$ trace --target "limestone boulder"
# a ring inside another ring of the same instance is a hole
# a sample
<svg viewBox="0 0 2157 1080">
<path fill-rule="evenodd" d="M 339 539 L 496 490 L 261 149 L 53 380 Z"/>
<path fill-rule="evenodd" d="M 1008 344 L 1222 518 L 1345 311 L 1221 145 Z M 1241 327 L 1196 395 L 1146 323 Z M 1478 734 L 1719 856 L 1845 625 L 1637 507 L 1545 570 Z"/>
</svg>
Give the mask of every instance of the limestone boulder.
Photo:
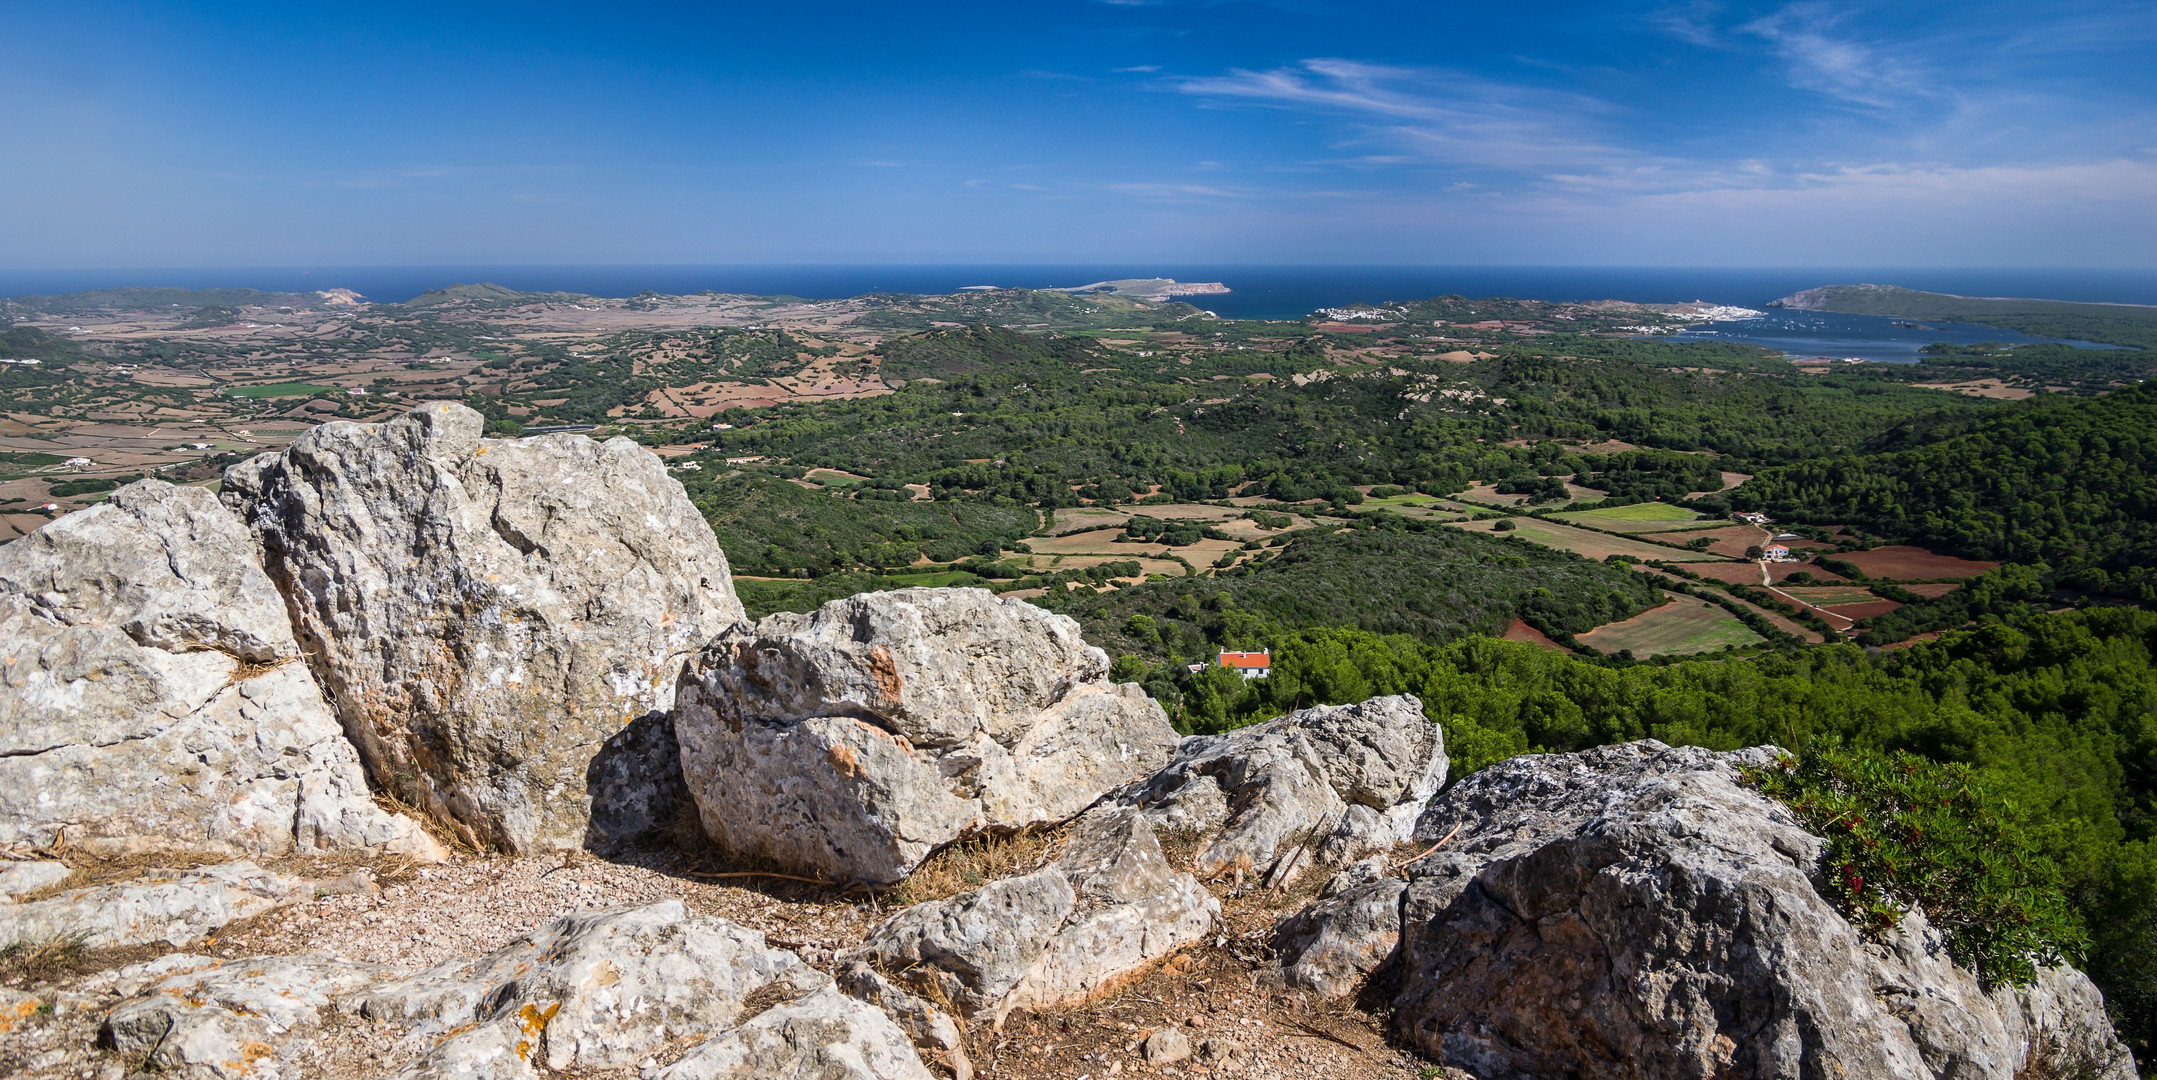
<svg viewBox="0 0 2157 1080">
<path fill-rule="evenodd" d="M 78 937 L 88 947 L 102 947 L 159 942 L 185 947 L 221 927 L 301 897 L 306 885 L 301 881 L 242 861 L 194 870 L 153 871 L 128 883 L 65 890 L 43 900 L 0 906 L 0 946 Z"/>
<path fill-rule="evenodd" d="M 998 1025 L 1013 1008 L 1040 1009 L 1079 1003 L 1100 995 L 1205 936 L 1218 924 L 1220 905 L 1192 875 L 1171 868 L 1150 824 L 1132 807 L 1103 806 L 1075 822 L 1056 859 L 1038 872 L 1000 880 L 949 899 L 916 904 L 879 923 L 850 958 L 913 983 L 933 999 L 949 1001 L 966 1017 L 990 1016 Z"/>
<path fill-rule="evenodd" d="M 358 1027 L 385 1035 L 411 1059 L 395 1074 L 407 1080 L 445 1080 L 452 1077 L 532 1080 L 543 1075 L 661 1075 L 677 1077 L 841 1077 L 865 1080 L 924 1080 L 928 1075 L 904 1030 L 876 1007 L 841 994 L 831 977 L 763 941 L 762 935 L 718 918 L 690 916 L 679 900 L 564 917 L 484 957 L 455 960 L 415 975 L 311 954 L 233 959 L 174 954 L 92 980 L 122 999 L 105 1016 L 102 1045 L 166 1075 L 214 1080 L 308 1075 L 332 1029 Z"/>
<path fill-rule="evenodd" d="M 130 979 L 129 996 L 108 1014 L 100 1032 L 102 1045 L 144 1069 L 186 1077 L 212 1077 L 220 1080 L 298 1075 L 284 1066 L 282 1049 L 317 1029 L 339 999 L 385 976 L 384 969 L 316 956 L 256 957 L 233 961 L 182 955 L 146 967 L 148 978 Z"/>
<path fill-rule="evenodd" d="M 1566 1076 L 1583 1078 L 1859 1076 L 1916 1080 L 2012 1080 L 2032 1058 L 2069 1074 L 2066 1046 L 2089 1049 L 2099 1075 L 2124 1080 L 2136 1075 L 2086 977 L 2067 969 L 2050 969 L 2035 986 L 1986 994 L 1973 975 L 1951 963 L 1938 936 L 1915 914 L 1883 945 L 1864 939 L 1815 888 L 1822 844 L 1788 810 L 1742 782 L 1739 765 L 1772 761 L 1772 747 L 1727 754 L 1645 741 L 1572 754 L 1520 757 L 1465 778 L 1436 802 L 1418 824 L 1419 841 L 1451 840 L 1414 866 L 1401 905 L 1397 1017 L 1404 1040 L 1434 1058 L 1489 1080 Z"/>
<path fill-rule="evenodd" d="M 679 900 L 560 919 L 486 957 L 452 963 L 369 991 L 360 1000 L 360 1014 L 378 1022 L 412 1025 L 419 1035 L 448 1034 L 407 1076 L 452 1076 L 508 1047 L 516 1061 L 555 1071 L 629 1067 L 671 1041 L 722 1032 L 743 1022 L 756 1006 L 790 1001 L 831 985 L 832 979 L 788 951 L 766 947 L 761 934 L 720 919 L 690 917 Z"/>
<path fill-rule="evenodd" d="M 709 837 L 723 849 L 837 880 L 891 884 L 938 847 L 972 831 L 1007 830 L 1069 819 L 1115 787 L 1148 775 L 1168 761 L 1179 741 L 1159 706 L 1134 685 L 1109 683 L 1106 655 L 1082 642 L 1075 620 L 977 589 L 902 589 L 831 601 L 812 614 L 780 613 L 728 631 L 702 653 L 675 702 L 674 721 L 685 778 Z"/>
<path fill-rule="evenodd" d="M 797 999 L 775 1006 L 706 1043 L 653 1075 L 653 1080 L 928 1080 L 931 1076 L 898 1024 L 878 1010 L 827 986 Z"/>
<path fill-rule="evenodd" d="M 1355 997 L 1370 977 L 1396 955 L 1400 936 L 1400 910 L 1408 882 L 1380 871 L 1356 873 L 1363 863 L 1337 876 L 1311 905 L 1281 921 L 1274 930 L 1275 965 L 1261 973 L 1268 982 L 1294 989 L 1307 990 L 1331 1001 Z"/>
<path fill-rule="evenodd" d="M 1255 872 L 1274 883 L 1316 862 L 1343 863 L 1411 839 L 1419 816 L 1445 780 L 1447 767 L 1442 731 L 1425 717 L 1418 698 L 1398 694 L 1342 706 L 1317 706 L 1221 735 L 1186 738 L 1167 767 L 1117 798 L 1141 806 L 1156 825 L 1198 831 L 1209 839 L 1196 861 L 1200 873 Z"/>
<path fill-rule="evenodd" d="M 121 488 L 100 505 L 65 516 L 0 550 L 0 554 L 0 843 L 111 852 L 178 850 L 230 856 L 337 850 L 441 857 L 440 848 L 409 818 L 384 812 L 373 803 L 360 763 L 302 658 L 281 597 L 257 561 L 255 545 L 238 520 L 209 491 L 146 480 Z"/>
<path fill-rule="evenodd" d="M 269 575 L 283 594 L 305 653 L 374 780 L 458 832 L 469 843 L 520 852 L 615 841 L 590 835 L 594 757 L 633 718 L 670 706 L 684 658 L 742 616 L 726 560 L 710 528 L 656 456 L 626 438 L 600 443 L 571 433 L 487 440 L 480 415 L 461 405 L 436 402 L 379 425 L 335 421 L 309 430 L 283 452 L 263 455 L 228 469 L 222 495 L 258 538 Z"/>
</svg>

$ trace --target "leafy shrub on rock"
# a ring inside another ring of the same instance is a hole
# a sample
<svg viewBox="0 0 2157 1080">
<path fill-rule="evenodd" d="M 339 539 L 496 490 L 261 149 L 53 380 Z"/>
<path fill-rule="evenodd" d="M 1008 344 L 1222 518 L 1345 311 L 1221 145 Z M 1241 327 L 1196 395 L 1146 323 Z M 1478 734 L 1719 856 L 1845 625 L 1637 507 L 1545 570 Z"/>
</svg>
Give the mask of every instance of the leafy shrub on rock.
<svg viewBox="0 0 2157 1080">
<path fill-rule="evenodd" d="M 1945 933 L 1951 955 L 1976 971 L 1988 986 L 2028 984 L 2042 967 L 2081 960 L 2088 944 L 2084 928 L 2064 893 L 2060 869 L 2038 849 L 2021 814 L 1982 782 L 1968 764 L 1935 762 L 1903 751 L 1858 753 L 1831 743 L 1817 747 L 1800 759 L 1785 755 L 1773 767 L 1744 769 L 1747 779 L 1794 810 L 1808 828 L 1828 841 L 1823 884 L 1856 928 L 1877 939 L 1891 932 L 1913 906 L 1922 908 L 1931 924 Z"/>
</svg>

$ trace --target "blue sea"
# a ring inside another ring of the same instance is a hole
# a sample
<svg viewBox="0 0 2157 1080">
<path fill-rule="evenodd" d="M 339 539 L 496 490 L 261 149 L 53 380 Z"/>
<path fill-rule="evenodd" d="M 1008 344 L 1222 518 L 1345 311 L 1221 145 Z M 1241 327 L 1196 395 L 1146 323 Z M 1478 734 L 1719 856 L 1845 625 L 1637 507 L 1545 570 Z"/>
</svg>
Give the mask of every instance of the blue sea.
<svg viewBox="0 0 2157 1080">
<path fill-rule="evenodd" d="M 1568 267 L 1296 266 L 1141 264 L 1113 265 L 1049 265 L 479 266 L 147 269 L 0 272 L 0 296 L 37 295 L 126 286 L 245 287 L 288 292 L 348 287 L 378 302 L 397 302 L 452 283 L 486 281 L 526 291 L 564 291 L 620 297 L 648 290 L 676 294 L 706 291 L 837 299 L 870 292 L 947 293 L 969 286 L 1044 287 L 1073 286 L 1106 279 L 1154 277 L 1224 282 L 1233 292 L 1189 299 L 1227 319 L 1295 319 L 1321 307 L 1452 294 L 1550 300 L 1706 301 L 1768 312 L 1762 318 L 1707 324 L 1681 337 L 1766 344 L 1797 356 L 1857 357 L 1870 360 L 1912 361 L 1925 343 L 2036 340 L 2003 329 L 1931 322 L 1925 331 L 1894 327 L 1886 318 L 1766 310 L 1766 301 L 1819 285 L 1866 282 L 1967 295 L 2157 304 L 2157 270 L 2068 270 L 1858 267 L 1769 269 Z"/>
</svg>

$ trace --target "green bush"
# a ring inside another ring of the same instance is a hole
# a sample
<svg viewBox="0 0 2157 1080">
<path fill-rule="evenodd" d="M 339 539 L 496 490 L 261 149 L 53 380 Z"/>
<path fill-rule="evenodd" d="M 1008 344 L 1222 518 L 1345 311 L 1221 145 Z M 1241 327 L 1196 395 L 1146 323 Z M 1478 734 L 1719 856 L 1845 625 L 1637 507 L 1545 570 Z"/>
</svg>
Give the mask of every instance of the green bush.
<svg viewBox="0 0 2157 1080">
<path fill-rule="evenodd" d="M 1935 762 L 1903 751 L 1857 753 L 1826 742 L 1799 759 L 1786 756 L 1773 767 L 1745 769 L 1746 779 L 1793 809 L 1809 829 L 1826 838 L 1825 885 L 1855 927 L 1876 940 L 1891 932 L 1913 906 L 1922 908 L 1931 924 L 1946 935 L 1949 952 L 1958 962 L 1975 970 L 1987 986 L 2030 983 L 2039 967 L 2081 961 L 2088 945 L 2085 930 L 2065 895 L 2059 868 L 2039 851 L 2023 817 L 1964 764 Z"/>
</svg>

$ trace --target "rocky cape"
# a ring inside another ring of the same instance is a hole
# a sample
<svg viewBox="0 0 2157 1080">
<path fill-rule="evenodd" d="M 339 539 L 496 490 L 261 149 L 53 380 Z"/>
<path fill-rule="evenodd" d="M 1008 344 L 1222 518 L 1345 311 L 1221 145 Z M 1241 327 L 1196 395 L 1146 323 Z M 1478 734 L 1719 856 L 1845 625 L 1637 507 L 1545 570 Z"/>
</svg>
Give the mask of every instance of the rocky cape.
<svg viewBox="0 0 2157 1080">
<path fill-rule="evenodd" d="M 1916 914 L 1885 943 L 1862 938 L 1817 889 L 1821 843 L 1738 773 L 1773 751 L 1722 754 L 1643 743 L 1504 762 L 1451 785 L 1441 730 L 1408 695 L 1308 709 L 1226 735 L 1180 738 L 1137 687 L 1115 684 L 1072 620 L 981 590 L 900 589 L 746 623 L 713 533 L 652 455 L 626 439 L 484 439 L 479 414 L 441 402 L 381 425 L 333 423 L 228 471 L 220 495 L 143 480 L 0 551 L 0 965 L 0 1072 L 30 1076 L 768 1077 L 883 1078 L 1062 1075 L 1054 1051 L 1095 1076 L 1142 1068 L 1310 1076 L 1326 1051 L 1214 1033 L 1199 1014 L 1143 1028 L 1106 1017 L 1152 1000 L 1279 1001 L 1278 1023 L 1304 1026 L 1332 1003 L 1383 998 L 1399 1051 L 1343 1038 L 1342 1076 L 2012 1078 L 2036 1068 L 2134 1076 L 2088 979 L 2056 967 L 2028 987 L 1983 989 Z M 396 914 L 415 883 L 447 871 L 470 887 L 400 917 L 513 925 L 478 948 L 416 962 L 350 959 L 322 912 L 359 911 L 348 933 Z M 583 865 L 637 868 L 643 900 L 579 888 L 535 909 L 509 887 Z M 722 916 L 701 878 L 767 887 Z M 764 932 L 844 907 L 853 930 Z M 1062 1038 L 1010 1058 L 1012 1024 Z M 268 951 L 230 952 L 231 940 L 284 943 Z"/>
</svg>

